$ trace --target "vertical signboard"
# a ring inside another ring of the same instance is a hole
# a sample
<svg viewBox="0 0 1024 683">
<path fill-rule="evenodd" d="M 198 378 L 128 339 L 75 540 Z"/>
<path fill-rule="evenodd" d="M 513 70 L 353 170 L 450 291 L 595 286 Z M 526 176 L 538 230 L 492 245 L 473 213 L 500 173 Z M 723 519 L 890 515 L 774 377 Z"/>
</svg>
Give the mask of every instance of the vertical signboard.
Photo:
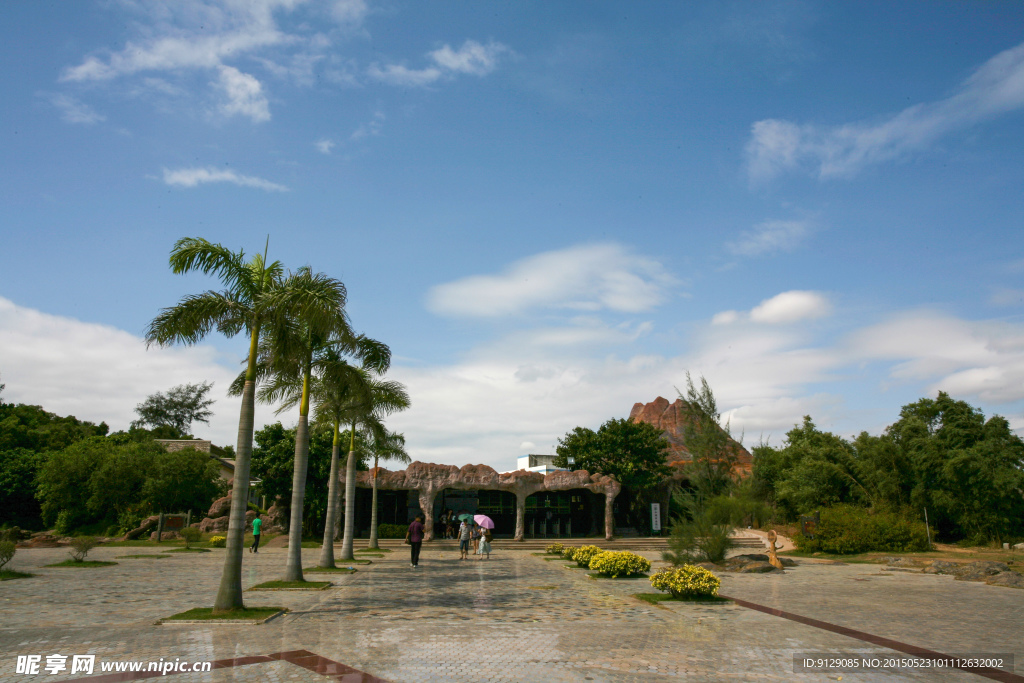
<svg viewBox="0 0 1024 683">
<path fill-rule="evenodd" d="M 660 503 L 651 503 L 651 528 L 652 532 L 661 532 L 662 528 Z"/>
</svg>

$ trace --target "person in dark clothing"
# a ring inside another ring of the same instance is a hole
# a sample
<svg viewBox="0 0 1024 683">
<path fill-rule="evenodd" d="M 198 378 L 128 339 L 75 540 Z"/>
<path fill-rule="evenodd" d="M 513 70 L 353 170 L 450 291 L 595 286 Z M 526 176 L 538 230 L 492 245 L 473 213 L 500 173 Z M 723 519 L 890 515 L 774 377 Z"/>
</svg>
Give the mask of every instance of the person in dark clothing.
<svg viewBox="0 0 1024 683">
<path fill-rule="evenodd" d="M 411 565 L 413 568 L 417 567 L 424 534 L 423 516 L 419 514 L 409 526 L 406 538 L 411 547 Z"/>
</svg>

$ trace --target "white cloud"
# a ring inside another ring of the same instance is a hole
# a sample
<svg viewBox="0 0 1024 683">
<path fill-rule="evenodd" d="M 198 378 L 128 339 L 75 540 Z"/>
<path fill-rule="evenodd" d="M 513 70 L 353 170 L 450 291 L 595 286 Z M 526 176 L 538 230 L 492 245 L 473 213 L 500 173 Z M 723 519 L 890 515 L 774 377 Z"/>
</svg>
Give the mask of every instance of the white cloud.
<svg viewBox="0 0 1024 683">
<path fill-rule="evenodd" d="M 909 313 L 858 332 L 850 341 L 851 353 L 863 359 L 898 362 L 889 370 L 889 377 L 900 382 L 927 382 L 929 391 L 943 390 L 955 395 L 977 397 L 984 401 L 999 404 L 1024 399 L 1024 327 L 997 321 L 968 321 L 941 314 L 923 311 Z"/>
<path fill-rule="evenodd" d="M 773 324 L 793 322 L 827 316 L 831 311 L 831 305 L 826 297 L 817 292 L 793 290 L 779 294 L 762 302 L 750 311 L 750 318 L 753 322 Z"/>
<path fill-rule="evenodd" d="M 347 27 L 356 27 L 360 26 L 369 12 L 369 8 L 365 0 L 335 0 L 331 9 L 332 14 L 336 21 Z"/>
<path fill-rule="evenodd" d="M 520 445 L 520 451 L 527 452 L 531 450 L 536 448 L 536 444 L 530 441 L 523 441 Z"/>
<path fill-rule="evenodd" d="M 459 50 L 454 50 L 447 44 L 427 54 L 428 59 L 433 62 L 433 66 L 428 66 L 421 69 L 411 69 L 403 65 L 391 64 L 383 66 L 372 64 L 367 71 L 371 78 L 392 85 L 411 87 L 423 87 L 431 84 L 446 76 L 451 77 L 458 74 L 467 74 L 481 76 L 489 74 L 497 67 L 498 57 L 509 48 L 499 43 L 492 41 L 485 45 L 473 40 L 466 40 Z"/>
<path fill-rule="evenodd" d="M 256 121 L 267 121 L 270 117 L 267 100 L 260 82 L 255 76 L 242 72 L 228 62 L 247 56 L 259 58 L 258 53 L 271 48 L 294 47 L 299 53 L 292 55 L 292 67 L 280 67 L 268 60 L 261 60 L 273 72 L 285 71 L 307 79 L 313 64 L 322 57 L 310 52 L 322 48 L 322 36 L 307 37 L 285 33 L 278 28 L 274 13 L 292 11 L 303 0 L 253 0 L 248 2 L 183 0 L 175 3 L 137 3 L 126 8 L 144 14 L 144 20 L 134 24 L 138 38 L 127 40 L 123 49 L 102 51 L 88 56 L 78 65 L 66 68 L 59 77 L 62 82 L 107 82 L 147 72 L 165 72 L 175 74 L 195 70 L 205 70 L 217 73 L 213 84 L 226 98 L 219 110 L 228 115 L 245 115 Z"/>
<path fill-rule="evenodd" d="M 215 385 L 211 395 L 216 400 L 210 425 L 196 424 L 192 427 L 197 436 L 209 438 L 219 445 L 235 445 L 240 399 L 226 397 L 226 390 L 238 371 L 237 358 L 224 358 L 211 346 L 147 348 L 141 338 L 112 327 L 44 313 L 20 306 L 0 296 L 0 359 L 5 401 L 41 405 L 48 411 L 98 423 L 105 420 L 112 430 L 126 429 L 135 417 L 134 408 L 149 395 L 183 383 L 213 381 Z M 270 407 L 257 406 L 257 425 L 276 420 Z M 239 354 L 246 353 L 246 341 L 238 342 Z"/>
<path fill-rule="evenodd" d="M 811 291 L 791 290 L 766 299 L 748 312 L 730 310 L 719 312 L 712 317 L 711 324 L 717 326 L 729 325 L 744 321 L 766 324 L 783 324 L 824 317 L 831 313 L 832 307 L 827 297 L 820 293 Z"/>
<path fill-rule="evenodd" d="M 269 191 L 287 192 L 288 188 L 282 185 L 257 177 L 238 174 L 231 170 L 208 167 L 204 168 L 163 169 L 163 180 L 167 185 L 185 187 L 195 187 L 201 184 L 226 182 L 245 187 L 253 187 Z"/>
<path fill-rule="evenodd" d="M 739 240 L 726 244 L 727 248 L 734 254 L 742 256 L 755 256 L 783 251 L 792 251 L 811 233 L 811 227 L 809 222 L 800 220 L 770 220 L 756 225 L 753 230 L 741 233 Z"/>
<path fill-rule="evenodd" d="M 879 121 L 850 123 L 837 126 L 822 126 L 771 119 L 755 122 L 746 151 L 749 177 L 754 181 L 767 180 L 783 172 L 806 166 L 812 167 L 820 178 L 852 176 L 866 166 L 900 158 L 926 148 L 940 137 L 1024 107 L 1024 43 L 996 55 L 979 68 L 948 97 L 938 101 L 916 104 Z"/>
<path fill-rule="evenodd" d="M 514 263 L 499 275 L 479 275 L 436 286 L 428 293 L 428 307 L 436 313 L 452 316 L 497 317 L 539 308 L 591 311 L 607 310 L 629 313 L 647 311 L 664 301 L 668 290 L 678 282 L 657 261 L 634 254 L 616 243 L 572 247 L 531 256 Z"/>
<path fill-rule="evenodd" d="M 270 120 L 269 106 L 260 83 L 256 78 L 229 66 L 221 66 L 219 70 L 219 85 L 222 89 L 226 98 L 219 108 L 226 116 L 239 115 L 247 116 L 255 122 L 261 122 Z"/>
<path fill-rule="evenodd" d="M 64 122 L 91 125 L 106 120 L 106 116 L 100 114 L 87 104 L 70 95 L 57 93 L 45 94 L 52 105 L 60 111 L 61 117 Z"/>
<path fill-rule="evenodd" d="M 498 57 L 508 48 L 491 40 L 486 46 L 472 40 L 466 40 L 460 49 L 456 51 L 446 44 L 441 48 L 429 53 L 429 57 L 440 67 L 449 71 L 482 76 L 491 72 L 496 68 Z"/>
<path fill-rule="evenodd" d="M 321 153 L 327 155 L 331 153 L 331 151 L 336 144 L 334 141 L 327 138 L 323 138 L 315 142 L 314 144 L 317 150 Z"/>
</svg>

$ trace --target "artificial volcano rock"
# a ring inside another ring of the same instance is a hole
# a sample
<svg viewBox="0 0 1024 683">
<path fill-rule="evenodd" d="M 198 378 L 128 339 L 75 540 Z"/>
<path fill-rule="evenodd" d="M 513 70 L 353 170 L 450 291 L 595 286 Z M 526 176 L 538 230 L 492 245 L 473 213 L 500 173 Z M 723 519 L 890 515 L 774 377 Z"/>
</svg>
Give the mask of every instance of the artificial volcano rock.
<svg viewBox="0 0 1024 683">
<path fill-rule="evenodd" d="M 679 465 L 692 462 L 693 457 L 686 444 L 686 429 L 693 421 L 692 409 L 686 401 L 679 399 L 672 403 L 660 396 L 648 404 L 635 403 L 628 418 L 635 423 L 644 422 L 650 424 L 663 431 L 663 435 L 669 443 L 669 453 L 666 458 L 670 465 Z M 749 471 L 752 465 L 752 456 L 742 445 L 730 438 L 729 443 L 732 454 L 736 461 L 737 469 Z"/>
</svg>

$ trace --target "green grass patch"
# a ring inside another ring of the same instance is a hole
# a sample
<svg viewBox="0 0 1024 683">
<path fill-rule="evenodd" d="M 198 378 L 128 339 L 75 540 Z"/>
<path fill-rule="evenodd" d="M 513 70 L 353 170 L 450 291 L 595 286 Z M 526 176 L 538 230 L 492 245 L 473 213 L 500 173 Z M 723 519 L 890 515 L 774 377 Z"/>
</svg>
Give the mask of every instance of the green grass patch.
<svg viewBox="0 0 1024 683">
<path fill-rule="evenodd" d="M 275 580 L 265 582 L 251 587 L 247 590 L 323 590 L 333 585 L 328 581 L 287 581 Z"/>
<path fill-rule="evenodd" d="M 557 556 L 551 556 L 549 557 L 545 557 L 544 560 L 547 561 L 564 561 L 564 558 Z"/>
<path fill-rule="evenodd" d="M 589 567 L 580 567 L 580 566 L 576 564 L 571 564 L 573 565 L 563 565 L 566 569 L 570 569 L 577 570 L 575 569 L 589 570 Z"/>
<path fill-rule="evenodd" d="M 336 558 L 335 561 L 338 564 L 346 564 L 344 565 L 354 564 L 367 565 L 372 564 L 372 560 L 357 558 L 351 560 L 347 560 Z"/>
<path fill-rule="evenodd" d="M 219 613 L 213 613 L 213 608 L 195 608 L 163 619 L 163 621 L 173 621 L 177 620 L 192 621 L 243 620 L 250 621 L 261 621 L 282 612 L 287 612 L 287 608 L 275 607 L 258 607 L 227 611 Z"/>
<path fill-rule="evenodd" d="M 115 559 L 157 559 L 170 557 L 170 555 L 162 554 L 134 554 L 130 555 L 120 556 L 115 556 Z"/>
<path fill-rule="evenodd" d="M 31 573 L 21 572 L 13 570 L 4 569 L 0 571 L 0 581 L 14 580 L 33 577 L 35 575 Z"/>
<path fill-rule="evenodd" d="M 393 551 L 391 549 L 383 548 L 366 548 L 357 550 L 353 552 L 360 553 L 389 553 Z"/>
<path fill-rule="evenodd" d="M 176 548 L 165 551 L 169 553 L 186 552 L 193 552 L 204 553 L 213 552 L 207 548 L 192 547 L 188 548 L 180 547 L 182 548 Z"/>
<path fill-rule="evenodd" d="M 670 593 L 639 593 L 632 596 L 632 597 L 651 604 L 657 604 L 661 602 L 667 602 L 671 601 L 678 602 L 701 603 L 708 604 L 728 603 L 731 600 L 716 596 L 674 598 Z"/>
<path fill-rule="evenodd" d="M 336 567 L 330 568 L 313 567 L 302 570 L 305 572 L 331 573 L 342 574 L 348 574 L 355 573 L 358 569 L 347 567 Z"/>
<path fill-rule="evenodd" d="M 72 559 L 70 559 L 57 563 L 45 565 L 47 567 L 62 567 L 85 568 L 99 567 L 116 565 L 118 562 L 88 560 L 80 561 L 76 561 Z"/>
</svg>

